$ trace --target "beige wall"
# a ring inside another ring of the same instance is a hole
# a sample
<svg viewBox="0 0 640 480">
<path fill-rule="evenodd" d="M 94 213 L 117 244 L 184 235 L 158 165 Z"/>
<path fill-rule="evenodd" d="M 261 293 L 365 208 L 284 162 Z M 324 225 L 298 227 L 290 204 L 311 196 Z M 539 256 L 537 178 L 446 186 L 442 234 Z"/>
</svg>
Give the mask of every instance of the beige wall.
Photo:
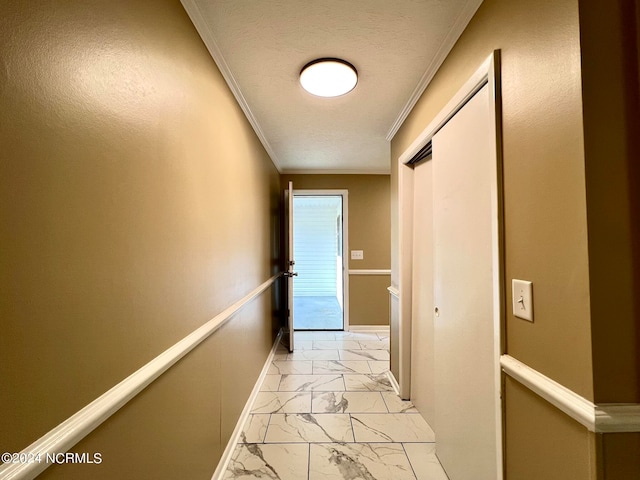
<svg viewBox="0 0 640 480">
<path fill-rule="evenodd" d="M 637 51 L 622 46 L 626 37 L 633 38 L 633 2 L 620 1 L 610 8 L 588 0 L 557 2 L 486 0 L 392 142 L 392 252 L 393 284 L 398 280 L 397 159 L 494 49 L 501 49 L 504 180 L 505 265 L 507 284 L 506 352 L 590 400 L 598 402 L 639 402 L 638 303 L 631 292 L 638 291 L 638 275 L 633 279 L 633 265 L 637 265 L 638 220 L 630 207 L 637 195 L 632 178 L 638 143 L 631 132 L 638 132 Z M 542 478 L 594 478 L 596 466 L 595 436 L 570 420 L 551 419 L 549 407 L 534 408 L 535 399 L 508 381 L 506 407 L 507 477 L 522 480 Z M 535 323 L 524 322 L 511 314 L 510 279 L 531 280 L 534 285 Z M 553 453 L 543 441 L 528 442 L 531 425 L 544 425 L 541 436 L 573 439 L 555 444 L 557 448 Z M 603 31 L 611 32 L 602 43 Z M 553 476 L 564 471 L 571 475 Z"/>
<path fill-rule="evenodd" d="M 640 246 L 640 135 L 640 60 L 640 2 L 633 0 L 611 1 L 605 6 L 595 0 L 580 0 L 580 7 L 587 208 L 588 216 L 589 259 L 595 400 L 599 403 L 640 403 Z M 598 435 L 597 461 L 598 465 L 598 480 L 620 480 L 640 477 L 640 432 Z"/>
<path fill-rule="evenodd" d="M 270 277 L 277 263 L 279 176 L 239 108 L 178 0 L 99 1 L 91 2 L 3 2 L 0 11 L 0 179 L 0 376 L 3 386 L 0 392 L 0 451 L 19 451 Z M 76 450 L 104 453 L 101 466 L 55 467 L 43 476 L 54 478 L 209 478 L 267 355 L 275 332 L 269 291 L 82 442 Z"/>
<path fill-rule="evenodd" d="M 349 210 L 349 250 L 364 250 L 364 260 L 349 260 L 349 269 L 390 269 L 390 208 L 389 203 L 390 187 L 388 175 L 330 175 L 308 174 L 306 175 L 281 175 L 281 185 L 283 189 L 293 180 L 294 189 L 347 189 Z M 390 284 L 390 276 L 362 276 L 350 275 L 349 319 L 350 325 L 389 325 L 389 295 L 386 289 Z"/>
<path fill-rule="evenodd" d="M 543 9 L 538 2 L 507 2 L 487 0 L 483 4 L 432 83 L 392 142 L 392 172 L 396 170 L 398 157 L 494 49 L 501 49 L 502 61 L 505 245 L 506 279 L 516 278 L 533 281 L 534 286 L 536 322 L 532 324 L 514 318 L 508 308 L 507 341 L 509 353 L 539 371 L 587 397 L 592 398 L 588 267 L 584 181 L 584 158 L 581 115 L 581 84 L 577 2 L 548 2 Z M 536 9 L 536 22 L 530 22 L 530 9 Z M 572 345 L 572 355 L 565 355 L 565 345 Z M 510 288 L 506 303 L 510 305 Z"/>
<path fill-rule="evenodd" d="M 584 124 L 585 138 L 586 193 L 588 220 L 589 259 L 591 318 L 593 337 L 594 391 L 596 402 L 609 403 L 640 402 L 640 284 L 640 217 L 639 213 L 640 197 L 638 163 L 640 156 L 640 84 L 638 78 L 638 52 L 633 42 L 637 30 L 633 1 L 619 0 L 604 5 L 594 0 L 580 0 Z"/>
<path fill-rule="evenodd" d="M 512 425 L 517 425 L 524 434 L 508 435 L 505 457 L 507 480 L 534 479 L 557 480 L 596 480 L 594 464 L 596 446 L 595 435 L 530 390 L 511 378 L 507 378 L 505 385 L 506 409 L 504 418 L 508 432 Z"/>
<path fill-rule="evenodd" d="M 364 325 L 380 325 L 385 326 L 389 325 L 389 294 L 387 289 L 389 286 L 389 275 L 351 275 L 349 281 L 349 321 L 351 326 Z"/>
<path fill-rule="evenodd" d="M 617 433 L 615 434 L 597 435 L 598 471 L 598 475 L 597 480 L 626 480 L 639 478 L 640 474 L 640 433 Z"/>
</svg>

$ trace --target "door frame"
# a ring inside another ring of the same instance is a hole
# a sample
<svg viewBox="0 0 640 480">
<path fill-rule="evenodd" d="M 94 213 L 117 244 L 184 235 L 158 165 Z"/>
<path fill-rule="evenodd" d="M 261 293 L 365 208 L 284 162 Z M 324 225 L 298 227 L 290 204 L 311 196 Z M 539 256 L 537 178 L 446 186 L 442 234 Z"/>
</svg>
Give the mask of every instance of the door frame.
<svg viewBox="0 0 640 480">
<path fill-rule="evenodd" d="M 408 400 L 411 396 L 411 357 L 412 291 L 414 179 L 412 166 L 407 164 L 457 112 L 485 85 L 489 85 L 490 95 L 490 113 L 494 129 L 496 152 L 496 174 L 492 180 L 491 191 L 492 199 L 493 261 L 493 298 L 494 352 L 496 360 L 495 379 L 498 387 L 497 418 L 502 419 L 496 433 L 497 445 L 502 446 L 497 455 L 498 471 L 503 473 L 504 465 L 504 422 L 501 374 L 499 359 L 505 349 L 504 328 L 505 319 L 504 242 L 502 173 L 502 147 L 500 71 L 500 52 L 496 49 L 470 77 L 460 89 L 400 156 L 398 160 L 399 242 L 399 268 L 398 275 L 399 309 L 398 321 L 399 343 L 398 353 L 399 373 L 398 383 L 401 397 Z"/>
<path fill-rule="evenodd" d="M 349 276 L 348 272 L 349 268 L 349 260 L 347 256 L 349 251 L 348 244 L 348 189 L 297 189 L 293 188 L 293 199 L 297 196 L 330 196 L 334 197 L 339 196 L 342 198 L 342 275 L 343 297 L 343 331 L 349 331 Z M 293 325 L 295 330 L 295 317 L 294 315 Z"/>
</svg>

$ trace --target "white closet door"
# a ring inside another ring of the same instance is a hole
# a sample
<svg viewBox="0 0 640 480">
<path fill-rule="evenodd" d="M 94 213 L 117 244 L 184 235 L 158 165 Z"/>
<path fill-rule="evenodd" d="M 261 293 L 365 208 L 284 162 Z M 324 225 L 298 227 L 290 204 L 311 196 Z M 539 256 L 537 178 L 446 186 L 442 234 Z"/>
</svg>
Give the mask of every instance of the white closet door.
<svg viewBox="0 0 640 480">
<path fill-rule="evenodd" d="M 411 351 L 412 356 L 411 367 L 411 400 L 433 429 L 437 428 L 434 417 L 434 365 L 433 292 L 433 211 L 432 204 L 433 198 L 432 189 L 433 161 L 425 160 L 414 167 L 413 249 L 412 256 L 412 317 L 411 336 L 412 340 Z"/>
<path fill-rule="evenodd" d="M 489 90 L 485 85 L 433 138 L 434 285 L 435 430 L 437 454 L 451 480 L 498 480 L 503 474 L 498 466 L 501 447 L 498 443 L 500 427 L 498 356 L 495 327 L 496 310 L 499 306 L 494 304 L 494 273 L 497 217 L 494 200 L 496 171 L 495 132 L 490 113 Z"/>
</svg>

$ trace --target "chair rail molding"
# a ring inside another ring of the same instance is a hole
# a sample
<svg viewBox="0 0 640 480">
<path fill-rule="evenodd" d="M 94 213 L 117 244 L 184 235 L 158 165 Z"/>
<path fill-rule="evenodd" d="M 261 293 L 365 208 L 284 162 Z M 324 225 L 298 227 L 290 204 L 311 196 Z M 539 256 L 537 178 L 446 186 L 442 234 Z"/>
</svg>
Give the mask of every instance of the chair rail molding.
<svg viewBox="0 0 640 480">
<path fill-rule="evenodd" d="M 19 453 L 24 458 L 45 458 L 49 455 L 65 453 L 90 433 L 182 358 L 227 322 L 240 310 L 270 287 L 283 273 L 279 273 L 273 276 L 238 301 L 231 305 L 200 327 L 166 350 L 125 379 L 54 428 Z M 4 463 L 0 467 L 0 480 L 30 480 L 36 477 L 52 464 L 49 462 Z"/>
<path fill-rule="evenodd" d="M 509 355 L 502 355 L 500 362 L 503 371 L 508 375 L 513 378 L 581 424 L 591 431 L 597 433 L 623 433 L 640 432 L 640 404 L 595 404 L 576 393 Z"/>
<path fill-rule="evenodd" d="M 386 275 L 391 275 L 391 269 L 349 269 L 348 271 L 349 275 L 373 275 L 377 276 Z"/>
<path fill-rule="evenodd" d="M 389 335 L 390 331 L 389 325 L 349 325 L 349 332 L 353 332 L 356 333 L 360 332 L 373 333 L 378 333 L 386 335 Z"/>
</svg>

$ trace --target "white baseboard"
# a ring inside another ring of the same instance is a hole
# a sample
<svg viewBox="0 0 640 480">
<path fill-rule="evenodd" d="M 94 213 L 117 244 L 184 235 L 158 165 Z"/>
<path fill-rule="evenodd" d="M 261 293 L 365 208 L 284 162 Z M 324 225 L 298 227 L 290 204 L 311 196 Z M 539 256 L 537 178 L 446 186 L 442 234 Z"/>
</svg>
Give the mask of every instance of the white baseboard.
<svg viewBox="0 0 640 480">
<path fill-rule="evenodd" d="M 387 371 L 386 373 L 392 387 L 397 395 L 400 396 L 400 390 L 399 385 L 397 381 L 391 371 Z"/>
<path fill-rule="evenodd" d="M 389 334 L 390 330 L 389 325 L 350 325 L 348 329 L 351 332 L 375 333 L 385 333 Z"/>
<path fill-rule="evenodd" d="M 231 460 L 234 451 L 241 437 L 243 427 L 250 414 L 254 402 L 260 391 L 260 388 L 271 365 L 278 346 L 283 335 L 283 329 L 280 329 L 270 353 L 259 376 L 238 420 L 235 428 L 221 457 L 217 467 L 212 477 L 212 480 L 221 480 L 225 473 Z"/>
</svg>

